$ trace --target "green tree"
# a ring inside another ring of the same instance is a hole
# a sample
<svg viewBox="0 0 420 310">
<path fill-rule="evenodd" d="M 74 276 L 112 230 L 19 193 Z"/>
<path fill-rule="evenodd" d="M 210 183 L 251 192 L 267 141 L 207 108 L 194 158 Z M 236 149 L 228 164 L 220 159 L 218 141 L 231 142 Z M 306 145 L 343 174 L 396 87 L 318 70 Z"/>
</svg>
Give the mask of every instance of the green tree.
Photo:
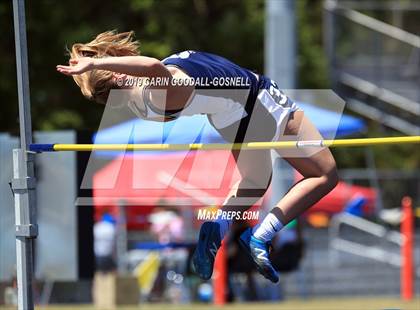
<svg viewBox="0 0 420 310">
<path fill-rule="evenodd" d="M 26 8 L 32 112 L 33 126 L 35 130 L 46 130 L 67 128 L 95 130 L 99 124 L 103 107 L 85 100 L 72 80 L 55 72 L 55 65 L 67 62 L 66 48 L 77 42 L 85 42 L 92 39 L 96 34 L 112 28 L 121 31 L 134 30 L 141 43 L 141 53 L 162 59 L 172 53 L 188 49 L 196 49 L 221 54 L 244 66 L 261 72 L 263 65 L 263 34 L 264 0 L 225 0 L 221 1 L 203 0 L 132 0 L 110 1 L 95 0 L 87 1 L 78 0 L 68 1 L 40 0 L 38 1 L 26 1 Z M 0 130 L 18 134 L 18 120 L 12 10 L 11 1 L 2 1 L 0 5 L 0 25 L 4 31 L 0 43 L 0 91 L 3 103 L 0 107 Z"/>
</svg>

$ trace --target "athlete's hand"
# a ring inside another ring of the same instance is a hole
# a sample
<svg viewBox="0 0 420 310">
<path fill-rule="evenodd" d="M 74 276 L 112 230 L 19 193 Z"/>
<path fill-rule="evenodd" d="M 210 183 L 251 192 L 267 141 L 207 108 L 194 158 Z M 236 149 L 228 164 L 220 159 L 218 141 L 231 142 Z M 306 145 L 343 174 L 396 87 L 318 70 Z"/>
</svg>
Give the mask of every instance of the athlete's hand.
<svg viewBox="0 0 420 310">
<path fill-rule="evenodd" d="M 66 75 L 74 75 L 81 74 L 88 71 L 92 70 L 94 67 L 94 59 L 89 57 L 82 57 L 80 58 L 74 59 L 70 59 L 69 63 L 70 65 L 69 66 L 61 65 L 57 65 L 56 67 L 58 72 L 62 73 Z"/>
</svg>

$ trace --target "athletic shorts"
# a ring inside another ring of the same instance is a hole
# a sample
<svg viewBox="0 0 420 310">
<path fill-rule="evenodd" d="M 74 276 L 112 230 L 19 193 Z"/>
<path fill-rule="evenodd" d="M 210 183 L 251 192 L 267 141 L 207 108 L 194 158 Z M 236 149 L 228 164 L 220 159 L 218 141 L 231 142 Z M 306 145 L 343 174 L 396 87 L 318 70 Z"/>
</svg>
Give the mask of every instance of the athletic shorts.
<svg viewBox="0 0 420 310">
<path fill-rule="evenodd" d="M 233 143 L 254 142 L 263 142 L 278 141 L 279 137 L 284 134 L 285 126 L 290 114 L 298 110 L 297 104 L 289 98 L 280 90 L 275 82 L 263 76 L 260 76 L 259 87 L 259 92 L 256 99 L 248 100 L 245 106 L 246 116 L 232 124 L 223 128 L 215 128 L 227 142 Z"/>
</svg>

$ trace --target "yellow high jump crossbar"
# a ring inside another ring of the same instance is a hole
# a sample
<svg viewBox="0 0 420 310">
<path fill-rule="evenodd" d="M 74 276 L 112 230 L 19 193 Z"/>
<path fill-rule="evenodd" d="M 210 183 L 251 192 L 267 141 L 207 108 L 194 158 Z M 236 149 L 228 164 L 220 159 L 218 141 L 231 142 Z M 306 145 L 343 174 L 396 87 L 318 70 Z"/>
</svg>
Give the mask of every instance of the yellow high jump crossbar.
<svg viewBox="0 0 420 310">
<path fill-rule="evenodd" d="M 420 143 L 420 136 L 402 136 L 398 137 L 365 138 L 349 139 L 323 140 L 290 141 L 268 142 L 258 142 L 236 143 L 232 144 L 226 143 L 215 143 L 205 144 L 201 143 L 183 144 L 30 144 L 30 151 L 41 153 L 42 152 L 67 151 L 175 151 L 198 150 L 240 150 L 279 149 L 303 148 L 310 147 L 343 147 L 366 146 L 386 145 L 397 144 L 415 144 Z"/>
</svg>

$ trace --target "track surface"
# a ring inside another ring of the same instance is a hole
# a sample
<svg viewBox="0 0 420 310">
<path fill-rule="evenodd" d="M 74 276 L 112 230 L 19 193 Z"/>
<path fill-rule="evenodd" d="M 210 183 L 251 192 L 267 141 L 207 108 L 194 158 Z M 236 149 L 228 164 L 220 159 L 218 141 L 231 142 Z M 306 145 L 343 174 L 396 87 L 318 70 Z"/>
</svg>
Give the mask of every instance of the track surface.
<svg viewBox="0 0 420 310">
<path fill-rule="evenodd" d="M 252 310 L 256 309 L 261 310 L 373 310 L 388 309 L 420 310 L 420 297 L 410 302 L 404 302 L 396 298 L 383 297 L 358 298 L 344 298 L 324 299 L 294 300 L 290 300 L 279 303 L 240 303 L 229 305 L 222 307 L 214 307 L 210 305 L 196 304 L 181 305 L 167 304 L 147 304 L 136 307 L 120 307 L 117 309 L 128 310 L 207 310 L 211 309 L 234 310 Z M 66 306 L 35 307 L 38 310 L 79 310 L 95 310 L 95 307 L 87 305 L 70 305 Z M 11 310 L 17 308 L 0 306 L 1 310 Z"/>
</svg>

